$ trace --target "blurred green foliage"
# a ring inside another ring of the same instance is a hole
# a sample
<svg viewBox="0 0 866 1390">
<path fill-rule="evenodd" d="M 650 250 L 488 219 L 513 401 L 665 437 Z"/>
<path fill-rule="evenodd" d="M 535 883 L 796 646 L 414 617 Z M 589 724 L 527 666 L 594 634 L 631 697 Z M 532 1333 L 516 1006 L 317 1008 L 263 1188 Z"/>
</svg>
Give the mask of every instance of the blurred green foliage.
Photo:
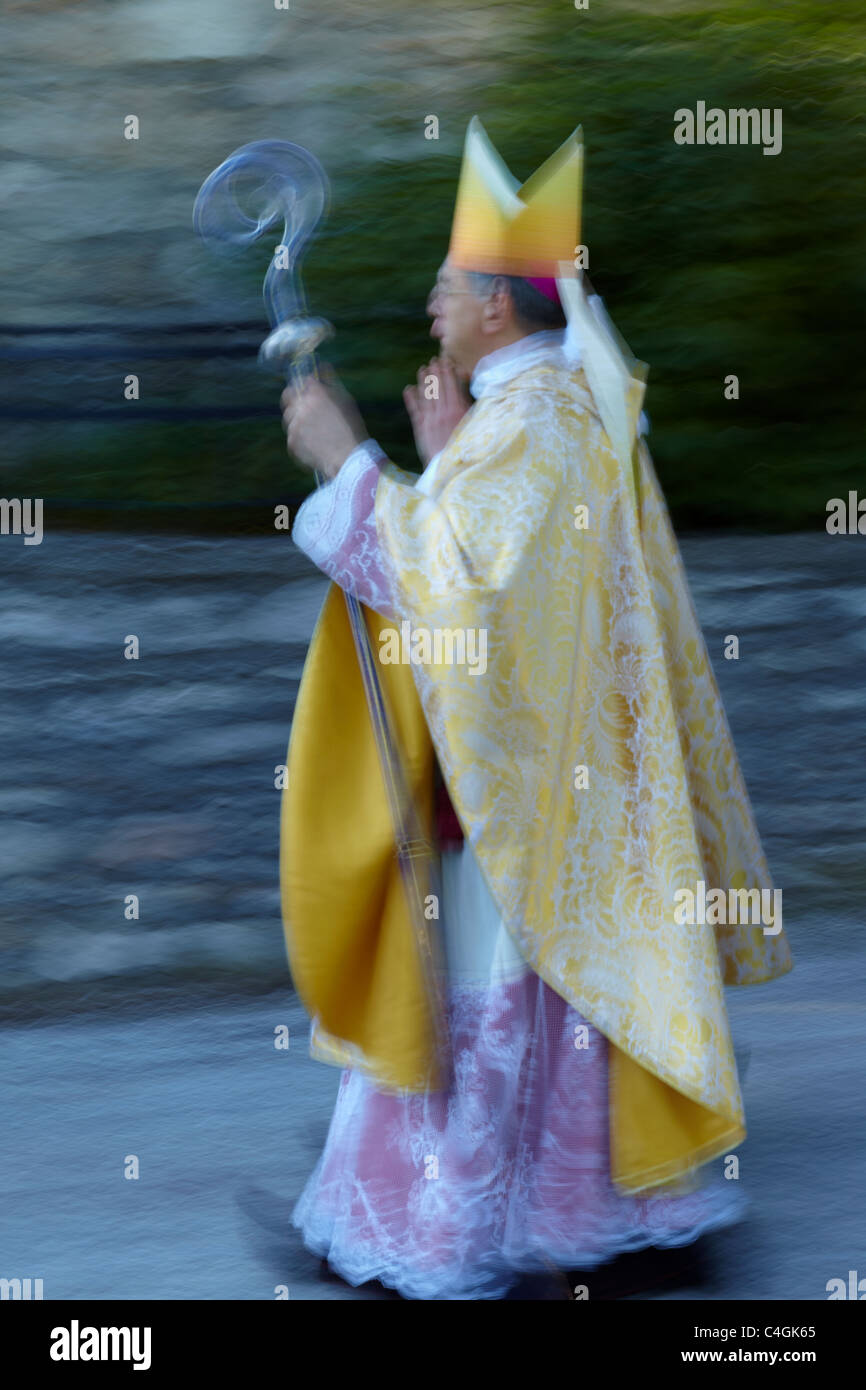
<svg viewBox="0 0 866 1390">
<path fill-rule="evenodd" d="M 495 144 L 518 179 L 527 177 L 578 122 L 583 126 L 586 149 L 583 235 L 590 250 L 590 274 L 621 333 L 650 368 L 646 406 L 653 426 L 649 442 L 674 516 L 681 525 L 758 525 L 776 528 L 823 525 L 826 499 L 863 483 L 860 405 L 866 398 L 858 341 L 864 316 L 863 110 L 866 13 L 856 5 L 827 5 L 791 0 L 771 6 L 740 3 L 633 9 L 592 2 L 565 27 L 561 5 L 537 5 L 538 43 L 516 59 L 509 79 L 479 95 L 477 109 Z M 376 303 L 410 302 L 420 307 L 447 242 L 458 163 L 430 157 L 392 169 L 377 188 L 362 179 L 336 210 L 328 240 L 319 246 L 310 286 L 339 305 L 372 290 Z M 759 146 L 679 146 L 673 142 L 673 111 L 702 101 L 717 107 L 781 107 L 784 145 L 778 156 L 765 156 Z M 339 349 L 356 385 L 377 400 L 395 396 L 408 378 L 398 339 L 412 343 L 420 361 L 430 345 L 407 327 L 399 334 L 344 333 Z M 407 449 L 397 422 L 382 417 L 382 446 Z M 724 377 L 739 376 L 740 400 L 724 399 Z"/>
<path fill-rule="evenodd" d="M 309 302 L 338 327 L 328 355 L 362 406 L 370 431 L 402 466 L 417 466 L 400 392 L 433 350 L 424 309 L 427 292 L 447 248 L 463 131 L 476 110 L 515 176 L 525 179 L 579 122 L 586 142 L 583 239 L 590 248 L 590 274 L 620 332 L 650 368 L 646 407 L 651 419 L 650 446 L 677 524 L 783 528 L 824 526 L 826 498 L 864 484 L 858 406 L 865 397 L 859 338 L 863 321 L 864 11 L 859 4 L 785 0 L 757 5 L 748 0 L 638 5 L 591 0 L 587 11 L 533 0 L 534 39 L 500 62 L 500 81 L 473 94 L 473 106 L 431 102 L 441 121 L 441 142 L 424 141 L 417 109 L 405 114 L 405 160 L 363 163 L 333 179 L 331 214 L 304 267 Z M 121 495 L 146 502 L 229 503 L 296 495 L 310 487 L 309 475 L 287 466 L 277 415 L 274 425 L 138 427 L 136 457 L 118 480 L 106 439 L 104 467 L 90 454 L 91 496 Z M 673 141 L 674 111 L 701 101 L 709 106 L 783 109 L 783 149 L 777 157 L 764 155 L 760 146 L 679 146 Z M 251 306 L 257 302 L 262 266 L 248 264 Z M 724 377 L 739 376 L 740 400 L 724 399 Z"/>
</svg>

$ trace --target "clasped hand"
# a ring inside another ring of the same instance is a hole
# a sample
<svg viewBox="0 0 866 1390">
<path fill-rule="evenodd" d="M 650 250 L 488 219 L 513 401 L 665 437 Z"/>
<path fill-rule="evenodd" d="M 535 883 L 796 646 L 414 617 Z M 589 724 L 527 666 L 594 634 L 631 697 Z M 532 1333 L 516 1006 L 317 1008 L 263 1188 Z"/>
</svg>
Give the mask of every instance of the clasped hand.
<svg viewBox="0 0 866 1390">
<path fill-rule="evenodd" d="M 354 400 L 344 389 L 329 366 L 322 363 L 319 377 L 307 376 L 298 383 L 287 386 L 281 396 L 282 417 L 289 451 L 301 465 L 331 478 L 337 473 L 357 445 L 369 437 Z M 446 358 L 434 358 L 417 372 L 417 386 L 406 386 L 403 396 L 412 426 L 419 457 L 424 465 L 444 447 L 456 426 L 470 408 L 471 402 L 459 382 L 452 366 Z"/>
<path fill-rule="evenodd" d="M 447 443 L 457 425 L 471 407 L 471 400 L 458 379 L 451 363 L 446 357 L 436 357 L 417 371 L 417 386 L 407 386 L 402 393 L 412 426 L 419 458 L 425 466 Z"/>
</svg>

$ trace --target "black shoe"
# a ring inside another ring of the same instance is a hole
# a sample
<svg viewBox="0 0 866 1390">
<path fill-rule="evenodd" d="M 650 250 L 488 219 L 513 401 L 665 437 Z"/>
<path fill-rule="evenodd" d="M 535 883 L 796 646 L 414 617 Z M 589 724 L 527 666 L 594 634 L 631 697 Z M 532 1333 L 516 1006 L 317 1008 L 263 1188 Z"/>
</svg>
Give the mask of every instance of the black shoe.
<svg viewBox="0 0 866 1390">
<path fill-rule="evenodd" d="M 679 1247 L 649 1248 L 620 1255 L 610 1263 L 588 1271 L 567 1271 L 573 1298 L 575 1286 L 585 1286 L 589 1301 L 639 1297 L 643 1294 L 705 1285 L 710 1280 L 710 1266 L 706 1238 L 700 1238 L 690 1245 Z"/>
</svg>

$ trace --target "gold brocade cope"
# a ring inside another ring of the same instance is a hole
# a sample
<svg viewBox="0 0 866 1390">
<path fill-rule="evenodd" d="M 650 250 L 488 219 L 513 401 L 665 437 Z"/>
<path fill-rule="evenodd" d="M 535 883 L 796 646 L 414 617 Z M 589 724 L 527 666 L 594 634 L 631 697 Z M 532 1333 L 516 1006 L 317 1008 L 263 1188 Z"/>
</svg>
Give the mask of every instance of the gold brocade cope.
<svg viewBox="0 0 866 1390">
<path fill-rule="evenodd" d="M 682 889 L 770 889 L 771 880 L 677 546 L 646 447 L 622 448 L 623 428 L 612 445 L 603 416 L 638 405 L 642 389 L 612 389 L 602 411 L 581 368 L 539 361 L 482 395 L 443 449 L 429 496 L 412 486 L 415 478 L 388 464 L 376 492 L 376 528 L 396 607 L 413 628 L 486 635 L 486 667 L 448 659 L 410 667 L 453 805 L 507 929 L 531 968 L 611 1042 L 611 1158 L 613 1179 L 627 1192 L 668 1184 L 743 1140 L 746 1125 L 722 986 L 773 979 L 792 967 L 782 930 L 766 934 L 761 923 L 678 925 L 675 894 Z"/>
<path fill-rule="evenodd" d="M 343 593 L 333 585 L 327 596 L 307 657 L 293 718 L 288 755 L 288 780 L 281 806 L 281 891 L 287 950 L 297 992 L 313 1020 L 311 1052 L 320 1059 L 365 1070 L 380 1088 L 421 1091 L 444 1084 L 434 1038 L 433 1016 L 395 847 L 394 830 Z M 380 666 L 379 675 L 402 754 L 404 772 L 426 835 L 432 832 L 433 749 L 411 674 L 401 668 Z M 384 617 L 363 609 L 375 653 Z"/>
<path fill-rule="evenodd" d="M 315 1021 L 311 1054 L 334 1065 L 361 1067 L 381 1089 L 434 1090 L 445 1081 L 436 1072 L 423 977 L 412 949 L 412 919 L 395 865 L 391 825 L 376 793 L 381 780 L 369 731 L 369 718 L 342 595 L 332 586 L 313 637 L 296 706 L 290 746 L 290 780 L 282 802 L 282 889 L 287 948 L 298 993 Z M 683 1153 L 693 1161 L 739 1142 L 744 1132 L 689 1100 L 610 1044 L 611 1155 L 614 1178 L 625 1188 L 624 1175 L 640 1173 L 639 1188 L 663 1183 L 684 1172 Z M 416 791 L 424 804 L 433 750 L 409 666 L 383 667 L 392 710 L 399 711 L 403 741 L 415 749 Z M 370 633 L 380 632 L 386 621 L 365 609 Z"/>
</svg>

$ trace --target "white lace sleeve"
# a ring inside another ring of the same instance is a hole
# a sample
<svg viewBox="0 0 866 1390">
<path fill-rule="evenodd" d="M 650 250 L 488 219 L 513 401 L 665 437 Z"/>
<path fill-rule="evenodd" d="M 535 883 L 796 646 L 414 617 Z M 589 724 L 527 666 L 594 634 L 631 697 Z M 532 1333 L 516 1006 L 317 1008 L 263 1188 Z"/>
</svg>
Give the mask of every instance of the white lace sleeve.
<svg viewBox="0 0 866 1390">
<path fill-rule="evenodd" d="M 318 567 L 343 589 L 380 614 L 395 618 L 389 585 L 381 561 L 375 521 L 375 498 L 382 464 L 388 460 L 374 440 L 366 440 L 354 450 L 335 477 L 308 497 L 297 512 L 292 532 L 293 541 Z"/>
</svg>

